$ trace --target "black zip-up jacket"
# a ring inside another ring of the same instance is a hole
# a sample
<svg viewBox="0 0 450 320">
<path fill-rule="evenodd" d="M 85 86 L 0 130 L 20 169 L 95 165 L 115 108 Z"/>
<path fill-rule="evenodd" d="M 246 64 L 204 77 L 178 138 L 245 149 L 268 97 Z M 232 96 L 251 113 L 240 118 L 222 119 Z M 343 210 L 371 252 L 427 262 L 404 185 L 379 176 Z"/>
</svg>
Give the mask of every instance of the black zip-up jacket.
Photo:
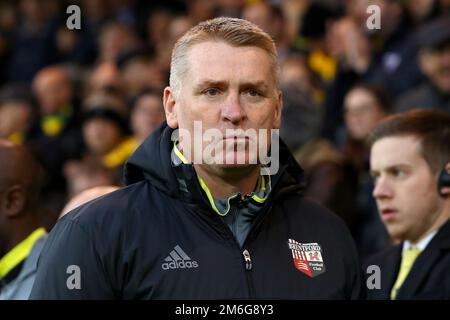
<svg viewBox="0 0 450 320">
<path fill-rule="evenodd" d="M 126 187 L 85 204 L 63 217 L 52 230 L 40 257 L 36 279 L 30 299 L 303 299 L 348 299 L 360 297 L 361 285 L 359 265 L 354 244 L 344 223 L 336 216 L 320 206 L 302 198 L 302 171 L 285 147 L 280 149 L 280 170 L 273 182 L 272 192 L 255 219 L 242 248 L 225 223 L 212 209 L 199 183 L 192 165 L 173 166 L 171 160 L 172 143 L 170 139 L 173 130 L 163 125 L 137 149 L 125 166 Z M 178 177 L 181 173 L 188 191 L 181 191 Z"/>
</svg>

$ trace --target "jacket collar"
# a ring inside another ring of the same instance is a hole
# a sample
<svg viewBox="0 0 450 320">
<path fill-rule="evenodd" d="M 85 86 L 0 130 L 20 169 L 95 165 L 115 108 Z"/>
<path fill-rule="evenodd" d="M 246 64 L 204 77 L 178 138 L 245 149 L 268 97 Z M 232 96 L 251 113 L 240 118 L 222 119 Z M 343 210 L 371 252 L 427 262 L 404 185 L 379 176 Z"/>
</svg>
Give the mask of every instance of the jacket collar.
<svg viewBox="0 0 450 320">
<path fill-rule="evenodd" d="M 413 298 L 415 294 L 426 279 L 434 265 L 435 265 L 438 259 L 442 256 L 442 251 L 450 250 L 450 218 L 439 230 L 423 252 L 419 255 L 401 288 L 398 290 L 397 299 L 401 298 L 404 299 Z"/>
</svg>

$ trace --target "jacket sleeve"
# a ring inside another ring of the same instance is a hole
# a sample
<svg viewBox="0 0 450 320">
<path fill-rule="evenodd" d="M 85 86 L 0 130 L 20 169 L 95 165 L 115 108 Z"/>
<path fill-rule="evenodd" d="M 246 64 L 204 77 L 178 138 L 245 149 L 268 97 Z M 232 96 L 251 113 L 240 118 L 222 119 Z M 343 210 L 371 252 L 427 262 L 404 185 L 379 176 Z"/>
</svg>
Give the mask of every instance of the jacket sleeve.
<svg viewBox="0 0 450 320">
<path fill-rule="evenodd" d="M 30 299 L 36 300 L 77 299 L 114 299 L 114 293 L 109 282 L 100 256 L 96 249 L 95 243 L 89 233 L 77 221 L 64 218 L 58 222 L 49 235 L 38 262 L 38 268 L 36 278 L 31 292 Z"/>
<path fill-rule="evenodd" d="M 365 285 L 362 267 L 361 266 L 355 244 L 348 230 L 345 237 L 347 241 L 346 249 L 349 254 L 347 271 L 348 269 L 347 295 L 347 299 L 356 300 L 361 300 L 366 298 L 365 294 L 364 285 Z"/>
</svg>

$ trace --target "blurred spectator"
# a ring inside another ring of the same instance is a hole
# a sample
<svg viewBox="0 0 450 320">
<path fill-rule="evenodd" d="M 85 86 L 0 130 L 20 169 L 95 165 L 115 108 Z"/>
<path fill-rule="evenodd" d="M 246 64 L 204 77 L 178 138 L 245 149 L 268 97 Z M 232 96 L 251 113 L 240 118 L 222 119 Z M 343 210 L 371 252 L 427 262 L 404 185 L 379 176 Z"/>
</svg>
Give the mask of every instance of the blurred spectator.
<svg viewBox="0 0 450 320">
<path fill-rule="evenodd" d="M 163 87 L 166 83 L 164 74 L 156 60 L 147 54 L 141 54 L 137 53 L 136 55 L 132 55 L 122 63 L 121 74 L 123 81 L 124 91 L 126 94 L 128 99 L 131 100 L 134 98 L 147 87 Z"/>
<path fill-rule="evenodd" d="M 115 64 L 110 62 L 105 62 L 99 64 L 93 68 L 92 72 L 88 78 L 84 90 L 84 96 L 88 96 L 94 92 L 105 91 L 110 91 L 118 93 L 123 93 L 123 82 L 122 77 L 119 70 Z"/>
<path fill-rule="evenodd" d="M 148 44 L 157 47 L 163 43 L 168 37 L 168 32 L 170 23 L 173 17 L 173 13 L 172 13 L 166 8 L 161 7 L 154 10 L 148 17 L 146 26 L 147 40 Z"/>
<path fill-rule="evenodd" d="M 282 88 L 284 94 L 283 101 L 282 118 L 280 132 L 280 136 L 292 152 L 294 152 L 304 144 L 319 137 L 322 128 L 323 120 L 323 109 L 321 105 L 316 104 L 308 93 L 297 87 L 290 86 Z"/>
<path fill-rule="evenodd" d="M 83 137 L 86 148 L 83 158 L 84 161 L 93 161 L 102 165 L 113 172 L 116 179 L 120 181 L 122 174 L 122 166 L 137 146 L 135 140 L 128 135 L 128 109 L 123 99 L 119 96 L 108 93 L 98 92 L 87 98 L 83 104 L 83 122 L 82 129 Z"/>
<path fill-rule="evenodd" d="M 57 66 L 51 66 L 41 70 L 33 80 L 33 90 L 39 105 L 41 120 L 41 127 L 42 131 L 46 136 L 53 137 L 61 135 L 69 126 L 76 115 L 78 106 L 76 105 L 73 85 L 68 73 L 63 67 Z"/>
<path fill-rule="evenodd" d="M 57 0 L 21 0 L 19 5 L 21 19 L 18 26 L 11 35 L 13 52 L 8 67 L 8 71 L 9 79 L 13 81 L 23 81 L 30 82 L 37 71 L 45 66 L 55 62 L 57 58 L 57 51 L 54 45 L 54 39 L 58 25 L 56 20 L 54 6 Z"/>
<path fill-rule="evenodd" d="M 299 30 L 299 36 L 296 40 L 295 47 L 308 53 L 307 60 L 308 66 L 321 78 L 324 83 L 328 83 L 334 79 L 336 73 L 337 63 L 336 58 L 332 56 L 333 52 L 333 48 L 328 38 L 332 37 L 327 32 L 327 26 L 338 17 L 339 12 L 323 4 L 311 1 L 305 10 Z M 337 38 L 337 36 L 333 36 L 333 38 Z"/>
<path fill-rule="evenodd" d="M 12 1 L 8 2 L 5 1 L 0 3 L 0 87 L 8 78 L 8 65 L 10 56 L 13 52 L 12 43 L 12 35 L 18 23 L 18 17 L 17 10 Z"/>
<path fill-rule="evenodd" d="M 141 144 L 152 132 L 160 126 L 165 119 L 165 115 L 162 100 L 162 91 L 149 89 L 144 91 L 136 98 L 131 114 L 131 128 L 137 144 Z"/>
<path fill-rule="evenodd" d="M 301 55 L 290 55 L 281 66 L 280 82 L 283 93 L 283 102 L 282 119 L 280 131 L 281 136 L 290 149 L 294 152 L 304 144 L 309 141 L 319 138 L 322 129 L 324 112 L 321 97 L 321 92 L 313 78 L 312 73 L 306 64 L 305 58 Z"/>
<path fill-rule="evenodd" d="M 90 159 L 86 159 L 81 161 L 75 160 L 67 162 L 64 169 L 65 175 L 68 182 L 68 199 L 71 199 L 84 191 L 95 187 L 114 184 L 120 185 L 120 181 L 114 175 L 112 172 L 100 163 Z"/>
<path fill-rule="evenodd" d="M 358 208 L 358 224 L 356 228 L 355 236 L 358 249 L 362 260 L 386 246 L 389 241 L 389 237 L 380 219 L 377 211 L 375 202 L 372 196 L 373 184 L 370 175 L 370 167 L 369 163 L 370 153 L 366 140 L 371 130 L 377 126 L 392 110 L 392 104 L 388 93 L 379 86 L 367 84 L 358 84 L 351 89 L 345 97 L 344 102 L 346 132 L 347 136 L 341 144 L 343 154 L 353 166 L 357 183 L 356 197 Z"/>
<path fill-rule="evenodd" d="M 111 185 L 102 185 L 100 186 L 92 187 L 85 190 L 81 192 L 72 198 L 66 205 L 63 209 L 61 213 L 60 218 L 72 210 L 82 205 L 83 204 L 109 193 L 119 189 L 119 187 Z"/>
<path fill-rule="evenodd" d="M 168 26 L 167 36 L 164 40 L 159 42 L 155 47 L 156 53 L 156 61 L 159 65 L 162 70 L 168 74 L 170 68 L 170 64 L 171 56 L 172 49 L 175 43 L 189 28 L 193 26 L 193 21 L 189 16 L 179 15 L 181 16 L 174 17 Z"/>
<path fill-rule="evenodd" d="M 392 104 L 388 93 L 380 86 L 369 84 L 358 84 L 351 89 L 344 98 L 345 122 L 347 136 L 342 144 L 342 149 L 353 161 L 353 163 L 358 170 L 368 170 L 369 151 L 366 144 L 366 139 L 372 129 L 377 126 L 382 119 L 392 112 Z"/>
<path fill-rule="evenodd" d="M 38 257 L 46 239 L 46 232 L 42 225 L 41 217 L 39 215 L 41 179 L 41 170 L 38 164 L 24 147 L 15 145 L 9 141 L 0 138 L 0 196 L 0 300 L 7 299 L 14 299 L 27 300 L 30 293 L 36 273 Z"/>
<path fill-rule="evenodd" d="M 29 144 L 33 153 L 43 165 L 46 173 L 46 178 L 45 187 L 47 191 L 43 200 L 47 206 L 59 213 L 64 201 L 65 183 L 62 171 L 63 163 L 69 159 L 76 158 L 80 156 L 82 141 L 80 130 L 80 122 L 77 103 L 75 97 L 73 85 L 68 73 L 63 67 L 57 66 L 50 66 L 41 70 L 34 78 L 32 87 L 38 103 L 40 116 L 37 130 Z"/>
<path fill-rule="evenodd" d="M 269 3 L 266 1 L 256 1 L 258 2 L 251 3 L 245 6 L 242 13 L 242 18 L 254 23 L 269 34 L 277 44 L 278 58 L 280 62 L 284 61 L 290 50 L 290 46 L 289 39 L 286 32 L 285 23 L 283 12 L 280 7 Z"/>
<path fill-rule="evenodd" d="M 400 97 L 396 105 L 397 111 L 406 111 L 415 108 L 429 108 L 438 109 L 450 113 L 450 15 L 432 22 L 423 27 L 420 31 L 418 36 L 420 45 L 419 60 L 421 70 L 426 76 L 428 80 L 418 87 L 412 89 Z"/>
<path fill-rule="evenodd" d="M 324 139 L 316 139 L 308 142 L 294 153 L 295 158 L 305 171 L 305 176 L 307 183 L 306 188 L 304 192 L 305 196 L 317 202 L 331 210 L 343 219 L 353 235 L 356 233 L 357 224 L 359 220 L 356 201 L 357 182 L 355 178 L 355 173 L 349 162 L 331 143 Z"/>
<path fill-rule="evenodd" d="M 324 101 L 324 93 L 320 84 L 307 64 L 306 58 L 302 55 L 298 54 L 290 54 L 284 61 L 281 65 L 280 82 L 283 87 L 295 87 L 301 90 L 309 95 L 313 99 L 315 103 L 322 104 Z"/>
<path fill-rule="evenodd" d="M 364 76 L 365 80 L 376 83 L 380 85 L 384 85 L 391 95 L 397 96 L 420 82 L 422 77 L 416 61 L 417 52 L 418 50 L 414 35 L 414 30 L 411 26 L 411 22 L 404 6 L 401 2 L 388 0 L 376 0 L 369 3 L 380 6 L 381 12 L 381 28 L 371 34 L 371 49 L 372 51 L 370 64 Z M 356 0 L 366 2 L 366 0 Z"/>
<path fill-rule="evenodd" d="M 440 7 L 443 13 L 446 14 L 450 14 L 450 0 L 438 0 L 439 2 Z"/>
<path fill-rule="evenodd" d="M 188 1 L 187 6 L 188 4 L 188 15 L 192 20 L 193 24 L 197 24 L 198 22 L 214 18 L 214 13 L 215 5 L 214 1 L 206 0 L 191 0 L 193 1 Z"/>
<path fill-rule="evenodd" d="M 397 1 L 383 0 L 372 1 L 369 3 L 379 6 L 381 11 L 381 22 L 380 29 L 369 30 L 366 25 L 366 21 L 369 15 L 366 11 L 369 2 L 365 0 L 351 0 L 346 3 L 347 15 L 329 26 L 327 39 L 330 50 L 339 62 L 336 76 L 332 84 L 327 91 L 326 116 L 326 136 L 333 139 L 337 127 L 343 123 L 342 106 L 343 98 L 348 90 L 355 84 L 361 81 L 383 85 L 395 97 L 419 83 L 423 77 L 416 62 L 417 47 L 410 21 L 403 4 Z"/>
<path fill-rule="evenodd" d="M 101 31 L 98 41 L 99 51 L 99 62 L 110 62 L 115 63 L 121 55 L 126 54 L 134 50 L 139 47 L 139 41 L 137 37 L 130 28 L 126 25 L 119 23 L 115 22 L 111 22 L 104 26 Z"/>
<path fill-rule="evenodd" d="M 35 109 L 31 94 L 26 86 L 12 84 L 2 88 L 0 91 L 0 138 L 5 138 L 16 143 L 16 144 L 21 145 L 25 143 L 29 139 L 29 135 L 34 121 L 35 113 Z"/>
<path fill-rule="evenodd" d="M 13 31 L 16 27 L 18 23 L 18 16 L 16 8 L 13 3 L 12 1 L 3 1 L 0 5 L 0 30 L 2 30 L 5 32 L 9 33 Z"/>
<path fill-rule="evenodd" d="M 133 27 L 136 25 L 137 20 L 136 13 L 134 9 L 136 0 L 111 0 L 110 3 L 115 20 L 123 24 Z"/>
<path fill-rule="evenodd" d="M 417 25 L 421 24 L 437 16 L 439 12 L 439 5 L 438 0 L 407 0 L 406 3 L 406 8 L 410 15 L 414 23 Z"/>
<path fill-rule="evenodd" d="M 215 16 L 217 17 L 222 16 L 231 17 L 235 17 L 240 18 L 241 16 L 242 9 L 244 6 L 244 0 L 216 0 L 216 9 Z"/>
</svg>

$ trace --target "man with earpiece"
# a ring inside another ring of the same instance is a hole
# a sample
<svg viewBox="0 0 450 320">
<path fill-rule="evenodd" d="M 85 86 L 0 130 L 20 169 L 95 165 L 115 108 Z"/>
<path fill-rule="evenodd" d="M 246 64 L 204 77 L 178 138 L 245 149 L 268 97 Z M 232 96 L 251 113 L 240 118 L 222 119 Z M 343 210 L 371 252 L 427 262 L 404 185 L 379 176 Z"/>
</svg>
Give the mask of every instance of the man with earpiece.
<svg viewBox="0 0 450 320">
<path fill-rule="evenodd" d="M 380 271 L 380 287 L 368 290 L 368 299 L 389 299 L 393 300 L 412 299 L 450 299 L 450 116 L 443 112 L 428 110 L 416 110 L 399 114 L 389 117 L 373 130 L 369 139 L 371 150 L 370 165 L 374 183 L 373 195 L 376 200 L 380 216 L 393 241 L 398 244 L 390 247 L 371 258 L 368 264 L 378 266 Z"/>
</svg>

